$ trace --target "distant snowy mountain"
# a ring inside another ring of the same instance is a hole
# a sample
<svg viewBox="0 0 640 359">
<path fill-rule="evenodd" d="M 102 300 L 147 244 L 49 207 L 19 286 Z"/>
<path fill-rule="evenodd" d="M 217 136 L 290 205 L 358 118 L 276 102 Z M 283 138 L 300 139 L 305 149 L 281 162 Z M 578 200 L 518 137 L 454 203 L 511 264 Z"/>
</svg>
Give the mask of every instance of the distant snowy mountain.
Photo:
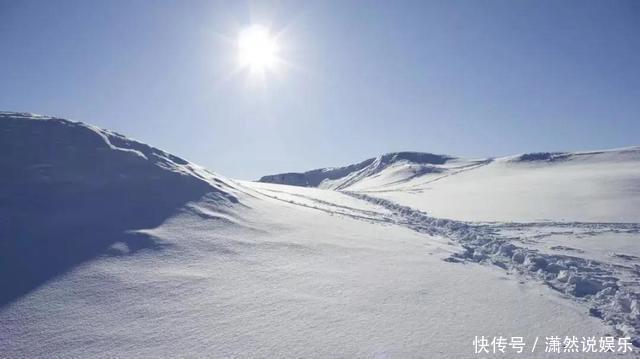
<svg viewBox="0 0 640 359">
<path fill-rule="evenodd" d="M 307 172 L 276 175 L 262 177 L 259 182 L 264 182 L 334 189 L 372 194 L 426 211 L 438 217 L 478 221 L 528 221 L 551 220 L 615 222 L 640 222 L 640 146 L 602 151 L 550 153 L 532 153 L 493 159 L 466 160 L 447 156 L 413 153 L 409 156 L 398 153 L 387 154 L 355 165 L 338 168 L 320 169 Z"/>
<path fill-rule="evenodd" d="M 259 182 L 332 189 L 344 189 L 354 184 L 367 178 L 375 176 L 383 171 L 396 166 L 399 164 L 403 164 L 408 176 L 417 176 L 434 171 L 439 171 L 439 165 L 442 165 L 455 158 L 447 156 L 427 153 L 411 152 L 398 152 L 382 155 L 375 158 L 370 158 L 359 163 L 347 166 L 334 168 L 323 168 L 300 173 L 287 173 L 263 176 Z"/>
</svg>

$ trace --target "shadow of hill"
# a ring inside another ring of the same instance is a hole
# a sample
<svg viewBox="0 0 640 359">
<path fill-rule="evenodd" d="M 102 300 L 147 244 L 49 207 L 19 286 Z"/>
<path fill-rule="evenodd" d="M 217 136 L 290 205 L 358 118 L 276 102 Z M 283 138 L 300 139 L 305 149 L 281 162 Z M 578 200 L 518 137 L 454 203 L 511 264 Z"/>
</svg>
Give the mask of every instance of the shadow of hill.
<svg viewBox="0 0 640 359">
<path fill-rule="evenodd" d="M 158 248 L 158 244 L 151 237 L 131 231 L 157 226 L 181 209 L 184 204 L 207 195 L 222 203 L 234 202 L 235 198 L 197 177 L 175 170 L 177 157 L 162 156 L 164 152 L 154 149 L 158 155 L 152 158 L 134 150 L 115 147 L 104 133 L 84 125 L 61 120 L 39 120 L 0 117 L 0 289 L 0 308 L 38 287 L 46 281 L 104 253 L 115 243 L 123 243 L 132 251 L 148 248 Z"/>
</svg>

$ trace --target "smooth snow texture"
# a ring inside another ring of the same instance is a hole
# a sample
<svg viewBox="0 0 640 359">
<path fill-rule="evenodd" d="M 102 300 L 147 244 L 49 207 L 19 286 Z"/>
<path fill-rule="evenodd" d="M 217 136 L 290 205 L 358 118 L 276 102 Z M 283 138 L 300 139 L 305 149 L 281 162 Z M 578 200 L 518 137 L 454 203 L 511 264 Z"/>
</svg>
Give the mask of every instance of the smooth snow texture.
<svg viewBox="0 0 640 359">
<path fill-rule="evenodd" d="M 204 208 L 215 214 L 216 203 L 198 203 L 199 213 L 183 212 L 155 228 L 144 231 L 164 246 L 161 251 L 145 251 L 132 255 L 105 255 L 44 286 L 0 312 L 0 346 L 6 356 L 111 356 L 306 357 L 474 357 L 471 341 L 475 335 L 521 335 L 529 337 L 551 335 L 604 335 L 611 332 L 601 322 L 585 314 L 585 310 L 561 298 L 548 288 L 535 285 L 523 285 L 490 267 L 449 263 L 441 260 L 458 249 L 442 240 L 393 225 L 372 224 L 366 221 L 280 201 L 249 190 L 255 197 L 241 198 L 251 209 L 243 208 L 232 215 L 247 219 L 241 226 L 213 216 L 204 219 L 200 214 Z"/>
<path fill-rule="evenodd" d="M 404 159 L 392 161 L 377 171 L 370 171 L 364 175 L 362 171 L 350 172 L 339 178 L 327 178 L 319 183 L 320 187 L 360 192 L 383 198 L 424 211 L 435 217 L 469 221 L 515 221 L 519 222 L 542 221 L 621 222 L 640 222 L 640 146 L 616 150 L 574 153 L 540 153 L 485 160 L 464 160 L 448 158 L 444 164 L 425 164 Z"/>
</svg>

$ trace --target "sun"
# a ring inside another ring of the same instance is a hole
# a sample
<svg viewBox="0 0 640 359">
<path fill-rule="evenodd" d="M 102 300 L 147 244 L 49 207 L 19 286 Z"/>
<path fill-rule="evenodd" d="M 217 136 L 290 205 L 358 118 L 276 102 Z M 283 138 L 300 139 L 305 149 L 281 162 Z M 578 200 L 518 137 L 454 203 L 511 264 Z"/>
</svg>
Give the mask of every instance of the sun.
<svg viewBox="0 0 640 359">
<path fill-rule="evenodd" d="M 277 56 L 278 48 L 276 40 L 271 34 L 269 29 L 260 25 L 251 25 L 239 33 L 237 45 L 238 49 L 238 57 L 239 65 L 243 68 L 249 69 L 253 73 L 257 73 L 262 74 L 268 70 L 273 70 L 277 62 Z"/>
</svg>

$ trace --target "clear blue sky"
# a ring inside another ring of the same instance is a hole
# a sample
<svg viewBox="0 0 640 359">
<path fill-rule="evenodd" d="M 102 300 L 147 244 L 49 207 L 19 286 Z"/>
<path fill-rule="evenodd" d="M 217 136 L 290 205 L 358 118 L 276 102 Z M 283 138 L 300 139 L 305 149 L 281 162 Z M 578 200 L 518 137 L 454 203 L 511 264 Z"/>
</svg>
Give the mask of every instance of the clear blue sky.
<svg viewBox="0 0 640 359">
<path fill-rule="evenodd" d="M 46 1 L 0 0 L 0 109 L 41 113 L 78 120 L 109 128 L 181 156 L 230 177 L 253 179 L 265 174 L 352 163 L 385 152 L 408 150 L 442 153 L 468 157 L 498 156 L 523 152 L 597 149 L 640 144 L 640 1 L 510 1 L 285 1 L 263 2 L 227 1 Z M 234 39 L 242 28 L 253 23 L 265 24 L 280 33 L 281 56 L 291 64 L 267 75 L 263 85 L 257 85 L 243 73 L 232 74 L 236 64 L 235 47 L 223 39 Z"/>
</svg>

